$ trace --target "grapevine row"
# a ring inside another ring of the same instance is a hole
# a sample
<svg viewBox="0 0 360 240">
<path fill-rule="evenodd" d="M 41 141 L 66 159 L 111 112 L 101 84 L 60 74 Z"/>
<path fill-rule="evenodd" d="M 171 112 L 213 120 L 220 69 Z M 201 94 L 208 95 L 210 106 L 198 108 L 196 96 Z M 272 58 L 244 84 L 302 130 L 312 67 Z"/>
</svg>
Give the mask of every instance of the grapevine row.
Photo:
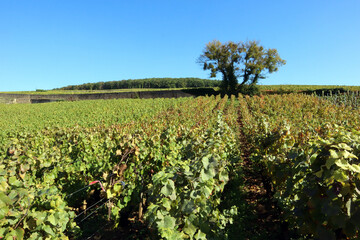
<svg viewBox="0 0 360 240">
<path fill-rule="evenodd" d="M 253 146 L 252 160 L 264 167 L 266 176 L 271 180 L 274 196 L 282 210 L 285 221 L 289 223 L 289 228 L 294 238 L 327 239 L 358 239 L 360 230 L 359 226 L 360 218 L 360 130 L 359 110 L 343 105 L 334 105 L 332 102 L 315 97 L 296 94 L 288 95 L 258 96 L 254 98 L 239 96 L 240 108 L 242 119 L 245 123 L 243 129 Z"/>
<path fill-rule="evenodd" d="M 145 119 L 116 125 L 87 128 L 79 126 L 50 128 L 13 134 L 10 143 L 2 143 L 7 147 L 0 166 L 0 235 L 7 239 L 57 239 L 80 238 L 86 236 L 87 226 L 93 221 L 111 221 L 115 229 L 124 215 L 136 215 L 137 220 L 147 220 L 156 233 L 165 238 L 184 238 L 197 239 L 224 234 L 222 230 L 236 212 L 236 208 L 219 210 L 221 193 L 228 180 L 229 165 L 238 160 L 237 144 L 234 130 L 228 126 L 234 123 L 234 97 L 228 112 L 223 114 L 229 99 L 217 97 L 203 97 L 194 99 L 189 99 L 182 104 L 161 112 L 155 117 L 150 115 Z M 99 207 L 98 212 L 84 221 L 84 215 L 91 212 L 90 206 Z M 94 186 L 86 187 L 95 180 L 100 181 L 105 191 Z M 78 192 L 79 188 L 86 190 Z"/>
</svg>

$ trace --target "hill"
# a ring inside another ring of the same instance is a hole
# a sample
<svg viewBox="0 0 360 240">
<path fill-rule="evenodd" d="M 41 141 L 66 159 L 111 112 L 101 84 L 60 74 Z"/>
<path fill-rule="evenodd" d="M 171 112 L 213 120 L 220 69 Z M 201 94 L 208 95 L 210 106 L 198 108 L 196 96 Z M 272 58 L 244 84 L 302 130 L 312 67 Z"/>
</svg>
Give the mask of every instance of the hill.
<svg viewBox="0 0 360 240">
<path fill-rule="evenodd" d="M 222 81 L 218 80 L 212 80 L 196 78 L 148 78 L 144 79 L 137 79 L 133 80 L 131 79 L 127 80 L 111 81 L 105 82 L 89 83 L 78 85 L 72 85 L 56 89 L 57 90 L 98 90 L 119 89 L 142 88 L 188 88 L 211 87 L 218 87 Z"/>
</svg>

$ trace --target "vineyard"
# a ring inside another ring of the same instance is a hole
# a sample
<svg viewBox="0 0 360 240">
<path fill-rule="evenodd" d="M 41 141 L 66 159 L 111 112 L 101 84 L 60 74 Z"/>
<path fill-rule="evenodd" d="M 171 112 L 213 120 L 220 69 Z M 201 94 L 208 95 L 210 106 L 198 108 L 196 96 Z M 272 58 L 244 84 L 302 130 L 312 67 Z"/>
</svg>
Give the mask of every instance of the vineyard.
<svg viewBox="0 0 360 240">
<path fill-rule="evenodd" d="M 358 95 L 322 97 L 298 94 L 281 95 L 240 96 L 222 97 L 218 96 L 171 99 L 132 99 L 51 103 L 35 105 L 1 105 L 0 117 L 0 238 L 5 239 L 320 239 L 360 239 L 360 134 L 359 99 Z"/>
</svg>

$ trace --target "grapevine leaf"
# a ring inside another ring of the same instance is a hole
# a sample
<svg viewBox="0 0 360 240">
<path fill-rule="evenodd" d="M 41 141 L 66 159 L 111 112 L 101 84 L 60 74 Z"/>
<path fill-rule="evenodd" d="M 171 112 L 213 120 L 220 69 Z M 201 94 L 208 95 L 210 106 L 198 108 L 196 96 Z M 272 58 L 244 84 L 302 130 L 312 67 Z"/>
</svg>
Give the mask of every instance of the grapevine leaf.
<svg viewBox="0 0 360 240">
<path fill-rule="evenodd" d="M 335 163 L 337 166 L 345 170 L 349 170 L 349 163 L 344 159 L 338 159 L 340 160 L 336 160 Z"/>
<path fill-rule="evenodd" d="M 36 218 L 36 223 L 37 225 L 41 225 L 45 219 L 47 214 L 46 212 L 35 212 L 34 215 L 35 220 Z"/>
<path fill-rule="evenodd" d="M 4 218 L 6 218 L 4 217 L 8 214 L 9 210 L 8 206 L 5 205 L 3 206 L 2 207 L 0 203 L 0 220 Z"/>
<path fill-rule="evenodd" d="M 170 211 L 171 207 L 171 201 L 167 198 L 163 198 L 162 201 L 163 206 L 164 206 L 167 211 Z"/>
<path fill-rule="evenodd" d="M 25 233 L 24 229 L 20 228 L 18 228 L 15 230 L 16 236 L 18 238 L 15 238 L 19 240 L 24 238 L 24 233 Z"/>
<path fill-rule="evenodd" d="M 352 170 L 354 172 L 360 173 L 360 166 L 355 164 L 351 164 L 349 167 L 351 171 Z"/>
<path fill-rule="evenodd" d="M 227 182 L 229 179 L 229 177 L 226 171 L 221 171 L 219 175 L 219 180 L 223 182 Z"/>
<path fill-rule="evenodd" d="M 215 176 L 216 174 L 214 167 L 210 166 L 209 168 L 205 170 L 203 169 L 201 170 L 200 177 L 203 182 L 205 182 L 209 180 Z"/>
<path fill-rule="evenodd" d="M 209 165 L 209 160 L 208 156 L 206 156 L 202 158 L 202 162 L 205 169 L 207 169 Z"/>
<path fill-rule="evenodd" d="M 161 220 L 165 218 L 164 217 L 163 213 L 159 210 L 157 211 L 156 212 L 156 217 Z"/>
<path fill-rule="evenodd" d="M 166 196 L 170 196 L 173 192 L 175 190 L 175 186 L 173 181 L 170 179 L 169 178 L 165 186 L 162 187 L 161 192 L 163 194 Z"/>
<path fill-rule="evenodd" d="M 186 220 L 185 224 L 185 228 L 184 226 L 183 230 L 188 236 L 189 234 L 189 236 L 191 240 L 196 232 L 197 228 L 190 222 Z"/>
<path fill-rule="evenodd" d="M 21 183 L 15 176 L 13 176 L 9 178 L 9 184 L 14 186 L 18 187 L 22 184 Z"/>
<path fill-rule="evenodd" d="M 24 222 L 24 228 L 27 229 L 33 230 L 37 225 L 36 226 L 36 221 L 31 217 L 29 218 L 25 221 Z"/>
<path fill-rule="evenodd" d="M 168 228 L 171 229 L 175 228 L 176 219 L 173 217 L 169 216 L 165 216 L 163 220 L 164 222 L 164 228 Z"/>
<path fill-rule="evenodd" d="M 35 232 L 31 234 L 29 238 L 29 240 L 35 240 L 42 239 L 37 232 Z"/>
<path fill-rule="evenodd" d="M 118 191 L 119 193 L 122 188 L 122 185 L 120 184 L 115 184 L 113 190 L 114 188 L 114 192 L 118 193 Z"/>
<path fill-rule="evenodd" d="M 0 230 L 0 236 L 4 236 L 5 234 L 4 233 L 6 232 L 7 228 L 5 228 L 1 227 Z"/>
<path fill-rule="evenodd" d="M 1 179 L 0 177 L 0 192 L 5 192 L 5 191 L 8 187 L 9 186 L 6 181 L 7 180 L 2 180 L 5 178 Z"/>
<path fill-rule="evenodd" d="M 330 169 L 334 164 L 336 159 L 334 158 L 329 158 L 328 160 L 327 158 L 325 165 L 328 170 L 330 170 Z"/>
<path fill-rule="evenodd" d="M 0 192 L 0 201 L 1 201 L 6 204 L 8 205 L 12 204 L 12 203 L 11 199 L 5 194 L 6 193 Z"/>
<path fill-rule="evenodd" d="M 201 232 L 200 228 L 196 234 L 195 234 L 194 238 L 197 240 L 206 240 L 207 238 L 206 239 L 206 234 L 202 232 Z"/>
<path fill-rule="evenodd" d="M 334 172 L 333 175 L 334 180 L 335 180 L 339 182 L 344 182 L 348 180 L 348 176 L 343 172 L 345 171 L 338 170 Z"/>
<path fill-rule="evenodd" d="M 339 148 L 350 151 L 353 149 L 351 147 L 344 143 L 340 143 L 338 144 Z"/>
<path fill-rule="evenodd" d="M 353 154 L 345 150 L 344 151 L 340 151 L 338 154 L 339 156 L 346 159 L 350 158 L 354 158 L 357 159 L 357 157 Z"/>
<path fill-rule="evenodd" d="M 315 175 L 319 178 L 321 178 L 323 171 L 324 170 L 321 170 L 315 173 Z"/>
<path fill-rule="evenodd" d="M 194 212 L 195 208 L 195 205 L 193 201 L 189 200 L 185 200 L 181 208 L 181 211 L 186 214 L 190 214 L 190 213 Z"/>
<path fill-rule="evenodd" d="M 56 224 L 56 220 L 53 214 L 52 214 L 47 217 L 47 221 L 48 221 L 53 225 L 55 226 Z"/>
<path fill-rule="evenodd" d="M 208 186 L 204 186 L 203 188 L 203 192 L 204 192 L 206 198 L 210 196 L 212 192 L 212 188 L 211 190 Z"/>
<path fill-rule="evenodd" d="M 339 157 L 336 151 L 332 149 L 329 150 L 329 151 L 331 158 L 338 159 Z"/>
<path fill-rule="evenodd" d="M 52 229 L 49 225 L 44 225 L 42 228 L 45 232 L 54 237 L 55 235 L 54 231 Z"/>
</svg>

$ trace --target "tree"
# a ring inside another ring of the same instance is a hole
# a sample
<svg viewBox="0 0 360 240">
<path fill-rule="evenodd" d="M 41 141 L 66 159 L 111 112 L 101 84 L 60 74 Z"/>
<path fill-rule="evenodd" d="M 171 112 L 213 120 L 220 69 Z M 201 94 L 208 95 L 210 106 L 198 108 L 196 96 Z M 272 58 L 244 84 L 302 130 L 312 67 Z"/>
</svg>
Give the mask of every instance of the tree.
<svg viewBox="0 0 360 240">
<path fill-rule="evenodd" d="M 221 86 L 222 91 L 229 93 L 236 93 L 237 88 L 241 89 L 246 85 L 253 86 L 257 84 L 259 80 L 266 78 L 266 75 L 277 71 L 280 66 L 286 64 L 285 60 L 281 59 L 276 49 L 266 49 L 256 41 L 248 41 L 244 43 L 242 42 L 237 43 L 230 41 L 224 44 L 217 40 L 208 43 L 197 61 L 203 65 L 203 69 L 212 71 L 210 77 L 216 77 L 217 73 L 221 73 L 223 78 Z M 238 77 L 243 77 L 239 86 L 238 84 Z"/>
</svg>

